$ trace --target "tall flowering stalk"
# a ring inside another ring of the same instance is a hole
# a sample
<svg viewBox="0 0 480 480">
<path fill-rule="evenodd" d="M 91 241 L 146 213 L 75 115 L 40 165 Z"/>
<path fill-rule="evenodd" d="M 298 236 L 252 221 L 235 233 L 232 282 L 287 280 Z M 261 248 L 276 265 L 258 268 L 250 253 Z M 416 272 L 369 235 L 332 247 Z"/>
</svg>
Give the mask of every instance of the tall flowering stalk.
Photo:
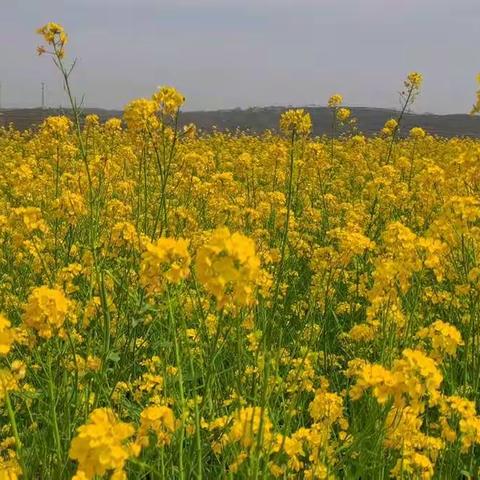
<svg viewBox="0 0 480 480">
<path fill-rule="evenodd" d="M 407 78 L 404 82 L 404 89 L 400 92 L 401 110 L 395 124 L 391 127 L 391 137 L 388 149 L 388 151 L 385 163 L 388 164 L 390 163 L 394 145 L 397 139 L 403 118 L 407 110 L 414 102 L 420 91 L 423 80 L 423 75 L 415 71 L 408 74 Z"/>
</svg>

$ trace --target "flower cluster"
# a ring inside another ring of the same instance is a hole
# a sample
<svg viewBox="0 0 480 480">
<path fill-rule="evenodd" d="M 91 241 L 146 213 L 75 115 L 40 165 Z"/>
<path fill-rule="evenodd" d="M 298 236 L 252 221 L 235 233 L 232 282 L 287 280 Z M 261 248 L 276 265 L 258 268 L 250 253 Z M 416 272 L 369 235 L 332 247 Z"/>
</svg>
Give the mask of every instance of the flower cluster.
<svg viewBox="0 0 480 480">
<path fill-rule="evenodd" d="M 470 113 L 473 115 L 479 113 L 480 111 L 480 88 L 479 88 L 476 93 L 476 103 L 474 104 Z M 480 86 L 480 74 L 478 74 L 477 77 L 477 81 Z"/>
<path fill-rule="evenodd" d="M 153 94 L 152 100 L 157 103 L 159 109 L 162 114 L 168 116 L 173 116 L 177 115 L 180 108 L 185 101 L 185 97 L 173 87 L 167 86 L 159 87 L 158 91 Z"/>
<path fill-rule="evenodd" d="M 61 58 L 64 56 L 65 47 L 68 41 L 68 36 L 63 27 L 55 22 L 50 22 L 45 25 L 37 30 L 38 34 L 42 35 L 47 44 L 54 48 L 54 52 L 53 53 Z M 36 49 L 39 55 L 46 53 L 45 47 L 41 46 Z"/>
<path fill-rule="evenodd" d="M 191 260 L 188 250 L 188 241 L 184 239 L 175 239 L 162 237 L 154 243 L 147 242 L 145 246 L 145 250 L 142 256 L 140 275 L 140 281 L 149 293 L 162 293 L 167 284 L 177 284 L 188 276 L 190 272 L 189 268 Z"/>
<path fill-rule="evenodd" d="M 144 409 L 141 413 L 140 418 L 140 426 L 137 434 L 139 443 L 145 446 L 149 446 L 149 434 L 154 433 L 157 439 L 157 445 L 160 447 L 170 444 L 172 435 L 176 427 L 175 417 L 173 411 L 167 406 L 154 405 Z"/>
<path fill-rule="evenodd" d="M 24 308 L 23 322 L 27 328 L 33 329 L 39 336 L 45 339 L 49 339 L 53 336 L 60 334 L 63 326 L 71 310 L 71 302 L 67 299 L 62 291 L 58 289 L 54 289 L 44 286 L 33 289 Z"/>
<path fill-rule="evenodd" d="M 127 478 L 124 469 L 125 464 L 129 458 L 136 455 L 136 449 L 127 442 L 135 433 L 134 427 L 117 419 L 113 411 L 107 408 L 100 408 L 94 410 L 89 416 L 88 422 L 78 428 L 77 436 L 72 441 L 69 452 L 70 458 L 78 462 L 77 472 L 73 479 L 78 480 L 89 480 L 106 473 L 112 471 L 112 480 L 123 480 Z"/>
<path fill-rule="evenodd" d="M 294 110 L 289 110 L 283 113 L 280 120 L 280 128 L 285 134 L 294 133 L 300 135 L 308 135 L 310 132 L 312 127 L 311 118 L 309 114 L 302 109 L 298 109 Z"/>
<path fill-rule="evenodd" d="M 458 347 L 464 344 L 460 333 L 456 327 L 448 323 L 438 320 L 429 326 L 423 328 L 416 333 L 418 337 L 431 342 L 434 357 L 440 359 L 445 355 L 454 356 L 456 353 Z"/>
<path fill-rule="evenodd" d="M 198 279 L 205 289 L 216 298 L 218 307 L 222 308 L 227 304 L 232 304 L 240 307 L 253 305 L 255 301 L 255 292 L 261 281 L 263 274 L 260 267 L 260 260 L 256 254 L 254 241 L 238 232 L 231 234 L 228 228 L 220 228 L 212 232 L 207 242 L 198 249 L 196 256 L 196 272 Z"/>
<path fill-rule="evenodd" d="M 0 314 L 0 355 L 4 355 L 8 354 L 16 337 L 14 329 L 11 328 L 11 324 L 4 316 Z"/>
</svg>

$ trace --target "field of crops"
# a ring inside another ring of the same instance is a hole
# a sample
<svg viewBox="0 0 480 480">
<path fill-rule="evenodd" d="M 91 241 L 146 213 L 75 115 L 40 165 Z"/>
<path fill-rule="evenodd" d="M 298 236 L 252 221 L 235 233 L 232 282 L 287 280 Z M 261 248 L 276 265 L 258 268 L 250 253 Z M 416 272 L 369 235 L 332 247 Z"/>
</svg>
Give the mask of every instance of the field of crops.
<svg viewBox="0 0 480 480">
<path fill-rule="evenodd" d="M 149 99 L 133 100 L 125 109 L 124 118 L 100 124 L 94 115 L 81 122 L 64 61 L 65 35 L 60 26 L 50 23 L 41 32 L 48 46 L 38 52 L 53 56 L 72 102 L 73 118 L 49 117 L 35 132 L 0 129 L 0 479 L 207 479 L 228 478 L 383 479 L 478 478 L 480 466 L 480 141 L 436 138 L 417 128 L 401 131 L 401 114 L 372 139 L 360 135 L 339 94 L 330 98 L 333 137 L 311 138 L 311 118 L 301 110 L 289 110 L 279 120 L 279 132 L 257 136 L 225 133 L 198 134 L 194 127 L 176 128 L 184 97 L 172 87 L 162 87 Z M 412 72 L 405 81 L 402 96 L 406 111 L 420 91 L 422 76 Z"/>
</svg>

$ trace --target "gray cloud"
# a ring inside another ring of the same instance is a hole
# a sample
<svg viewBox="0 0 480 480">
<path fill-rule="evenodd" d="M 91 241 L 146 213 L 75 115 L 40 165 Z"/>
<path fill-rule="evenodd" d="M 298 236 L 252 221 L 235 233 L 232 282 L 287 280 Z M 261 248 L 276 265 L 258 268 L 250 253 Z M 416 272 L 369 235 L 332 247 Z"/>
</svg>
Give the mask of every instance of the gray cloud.
<svg viewBox="0 0 480 480">
<path fill-rule="evenodd" d="M 0 80 L 3 86 L 4 105 L 25 106 L 39 105 L 40 81 L 48 84 L 48 101 L 51 106 L 65 103 L 60 80 L 48 58 L 37 58 L 34 47 L 42 40 L 34 33 L 37 27 L 50 20 L 62 22 L 70 34 L 69 55 L 78 58 L 78 65 L 72 79 L 78 95 L 85 94 L 88 106 L 121 107 L 132 98 L 149 95 L 159 84 L 173 84 L 187 95 L 189 109 L 209 109 L 272 104 L 324 104 L 331 93 L 341 92 L 347 104 L 386 107 L 397 106 L 397 93 L 406 74 L 412 70 L 422 71 L 426 80 L 415 110 L 441 113 L 468 111 L 473 101 L 476 73 L 480 66 L 477 44 L 480 6 L 477 0 L 255 0 L 31 0 L 0 0 L 2 23 L 0 30 Z"/>
</svg>

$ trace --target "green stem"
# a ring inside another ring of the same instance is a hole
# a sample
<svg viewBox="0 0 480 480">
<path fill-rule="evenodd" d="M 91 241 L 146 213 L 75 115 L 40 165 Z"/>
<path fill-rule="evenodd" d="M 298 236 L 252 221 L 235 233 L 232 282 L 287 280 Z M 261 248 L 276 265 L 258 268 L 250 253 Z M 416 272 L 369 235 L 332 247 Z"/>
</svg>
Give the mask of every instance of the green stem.
<svg viewBox="0 0 480 480">
<path fill-rule="evenodd" d="M 56 451 L 57 456 L 59 463 L 62 461 L 63 456 L 59 430 L 57 418 L 55 399 L 55 394 L 53 381 L 52 374 L 51 364 L 51 360 L 49 358 L 48 363 L 48 384 L 49 396 L 51 412 L 51 419 L 53 428 L 54 440 Z"/>
<path fill-rule="evenodd" d="M 167 296 L 168 310 L 171 328 L 173 329 L 173 334 L 175 355 L 178 372 L 178 378 L 181 407 L 181 414 L 185 413 L 185 395 L 183 381 L 183 376 L 180 351 L 178 343 L 176 324 L 173 313 L 171 298 L 169 290 L 167 286 Z M 185 479 L 183 452 L 183 446 L 185 434 L 184 418 L 181 419 L 180 435 L 179 458 L 179 478 L 183 480 Z"/>
<path fill-rule="evenodd" d="M 23 459 L 23 446 L 19 436 L 14 409 L 13 409 L 9 394 L 7 389 L 5 389 L 5 398 L 9 420 L 10 422 L 15 440 L 17 456 L 24 478 L 28 478 L 27 472 L 25 466 Z"/>
</svg>

